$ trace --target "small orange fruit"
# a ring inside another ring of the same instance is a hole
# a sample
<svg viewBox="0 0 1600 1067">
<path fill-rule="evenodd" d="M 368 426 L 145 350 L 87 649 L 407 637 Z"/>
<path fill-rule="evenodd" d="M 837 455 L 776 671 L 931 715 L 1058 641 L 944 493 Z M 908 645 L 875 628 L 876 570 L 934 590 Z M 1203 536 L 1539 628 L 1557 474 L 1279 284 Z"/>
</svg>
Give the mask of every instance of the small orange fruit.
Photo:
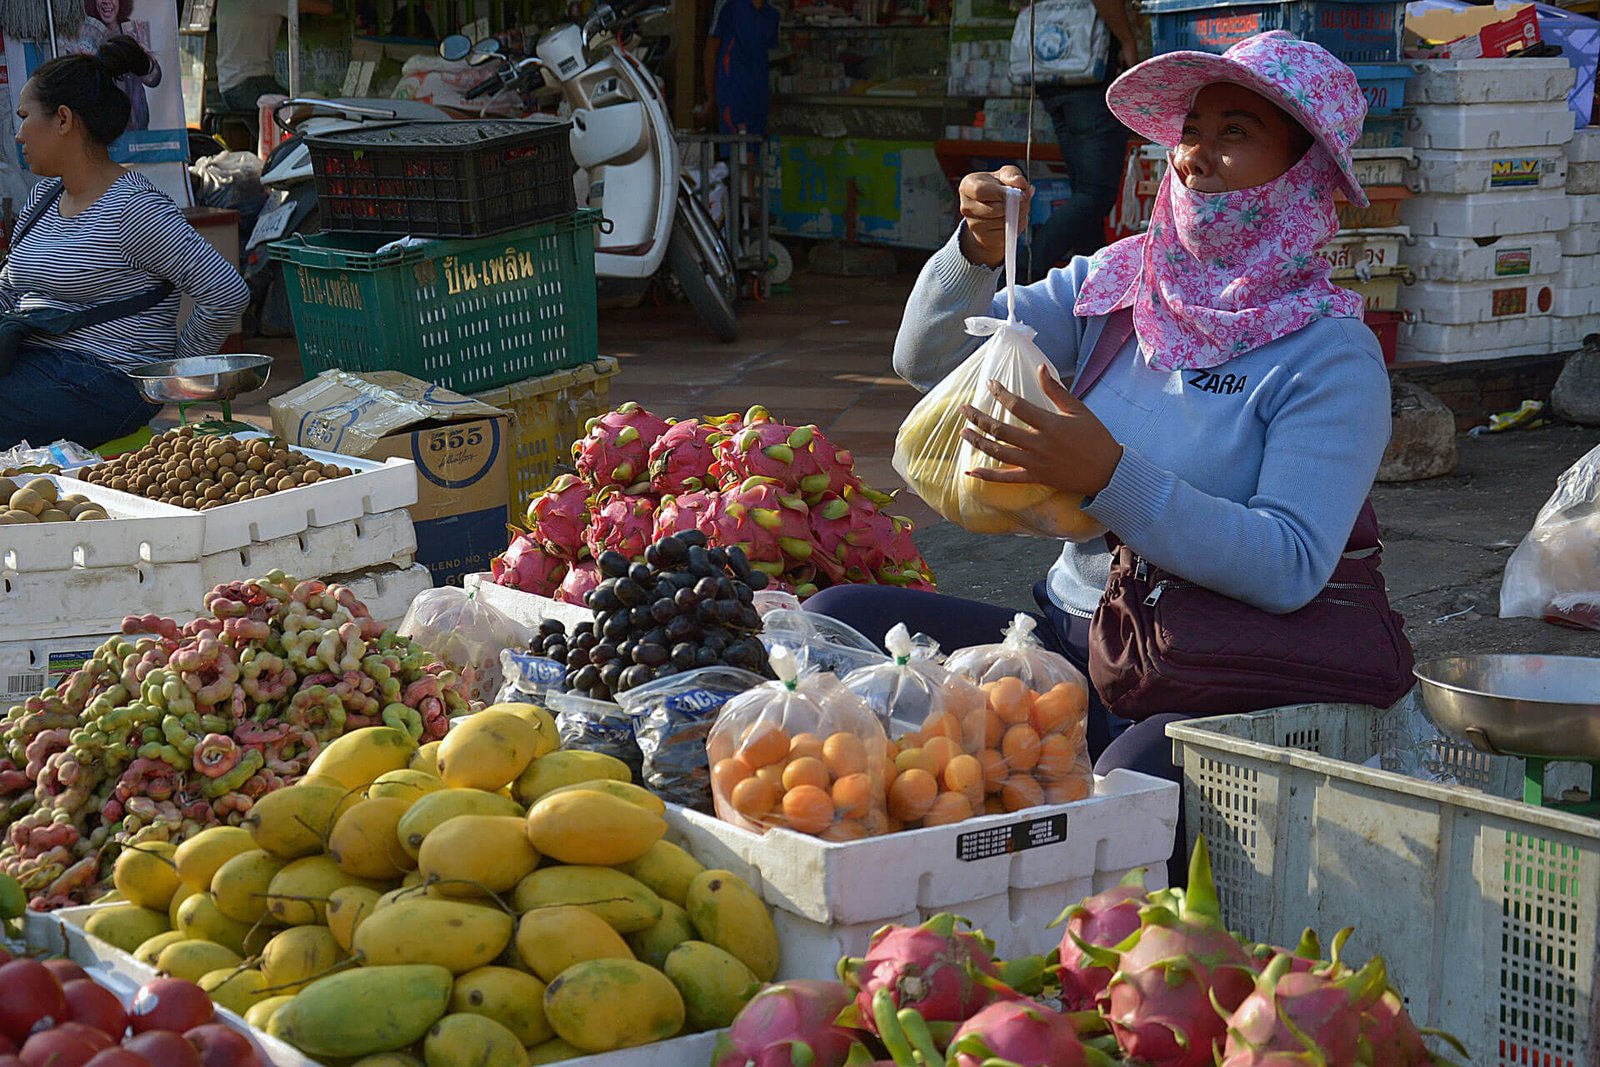
<svg viewBox="0 0 1600 1067">
<path fill-rule="evenodd" d="M 1002 740 L 1001 753 L 1011 771 L 1028 771 L 1035 767 L 1039 760 L 1040 752 L 1040 738 L 1031 726 L 1024 724 L 1010 726 Z"/>
<path fill-rule="evenodd" d="M 1073 772 L 1077 762 L 1078 751 L 1067 738 L 1057 733 L 1044 736 L 1040 742 L 1038 760 L 1035 769 L 1036 774 L 1047 781 L 1060 781 Z"/>
<path fill-rule="evenodd" d="M 751 768 L 758 768 L 779 762 L 789 754 L 789 737 L 780 727 L 758 723 L 746 736 L 739 755 Z"/>
<path fill-rule="evenodd" d="M 942 778 L 945 770 L 951 760 L 956 756 L 961 754 L 961 749 L 958 743 L 948 738 L 938 737 L 929 739 L 924 750 L 932 761 L 931 771 L 936 778 Z"/>
<path fill-rule="evenodd" d="M 869 775 L 864 772 L 845 776 L 833 782 L 832 797 L 837 815 L 843 818 L 862 818 L 872 809 L 875 799 L 872 781 Z"/>
<path fill-rule="evenodd" d="M 1085 716 L 1087 711 L 1087 693 L 1082 687 L 1064 681 L 1036 698 L 1030 717 L 1032 724 L 1041 735 L 1060 731 L 1068 724 Z"/>
<path fill-rule="evenodd" d="M 959 743 L 963 740 L 963 731 L 961 723 L 957 716 L 949 712 L 940 712 L 928 717 L 924 724 L 921 732 L 924 739 L 943 736 Z"/>
<path fill-rule="evenodd" d="M 736 757 L 729 757 L 716 762 L 712 769 L 712 782 L 714 791 L 721 796 L 731 798 L 733 790 L 738 783 L 752 776 L 752 770 L 744 761 Z"/>
<path fill-rule="evenodd" d="M 923 821 L 925 826 L 947 825 L 963 821 L 973 816 L 973 808 L 967 797 L 960 793 L 947 791 L 939 794 L 932 807 L 925 816 Z"/>
<path fill-rule="evenodd" d="M 792 789 L 802 785 L 811 785 L 826 789 L 830 784 L 831 780 L 826 767 L 821 760 L 815 757 L 806 756 L 791 760 L 782 772 L 782 779 L 785 789 Z"/>
<path fill-rule="evenodd" d="M 900 773 L 915 769 L 931 772 L 933 768 L 934 762 L 926 749 L 919 747 L 902 749 L 894 761 L 897 769 Z"/>
<path fill-rule="evenodd" d="M 888 800 L 889 814 L 896 819 L 908 822 L 922 819 L 933 806 L 939 791 L 938 783 L 927 770 L 916 768 L 904 770 L 889 789 Z"/>
<path fill-rule="evenodd" d="M 978 758 L 968 754 L 961 754 L 951 758 L 941 778 L 946 790 L 964 794 L 975 808 L 982 803 L 985 792 L 985 781 L 983 768 Z"/>
<path fill-rule="evenodd" d="M 834 823 L 834 804 L 828 793 L 822 789 L 811 785 L 801 785 L 787 792 L 783 798 L 782 811 L 789 828 L 801 833 L 820 834 Z"/>
<path fill-rule="evenodd" d="M 1084 775 L 1074 775 L 1060 781 L 1047 783 L 1044 790 L 1046 801 L 1050 803 L 1067 803 L 1085 799 L 1091 792 L 1090 782 Z"/>
<path fill-rule="evenodd" d="M 829 736 L 823 744 L 823 760 L 836 779 L 866 771 L 868 766 L 866 747 L 860 737 L 850 733 L 838 732 Z"/>
<path fill-rule="evenodd" d="M 790 742 L 788 756 L 792 759 L 811 757 L 820 759 L 823 745 L 822 740 L 817 734 L 810 732 L 802 732 L 794 735 Z"/>
<path fill-rule="evenodd" d="M 1016 724 L 1028 721 L 1032 700 L 1032 694 L 1020 679 L 1007 676 L 985 686 L 990 706 L 1006 724 Z"/>
<path fill-rule="evenodd" d="M 985 798 L 983 809 L 983 814 L 1001 814 L 1006 813 L 1007 809 L 999 795 L 991 795 Z"/>
<path fill-rule="evenodd" d="M 782 797 L 786 789 L 783 778 L 784 764 L 770 764 L 760 768 L 755 771 L 754 777 L 765 783 L 772 790 L 775 800 Z"/>
<path fill-rule="evenodd" d="M 868 829 L 858 820 L 847 819 L 838 821 L 820 833 L 820 837 L 824 840 L 832 842 L 850 842 L 864 839 L 870 835 Z"/>
<path fill-rule="evenodd" d="M 983 772 L 986 793 L 994 794 L 999 793 L 1009 773 L 1005 760 L 998 751 L 991 748 L 981 750 L 977 757 Z"/>
<path fill-rule="evenodd" d="M 735 811 L 753 822 L 761 822 L 768 814 L 774 805 L 775 797 L 772 788 L 758 777 L 749 777 L 736 784 L 731 795 L 731 802 Z"/>
<path fill-rule="evenodd" d="M 1015 774 L 1007 780 L 1001 792 L 1001 799 L 1007 811 L 1013 812 L 1040 805 L 1044 802 L 1043 790 L 1035 779 L 1025 774 Z"/>
</svg>

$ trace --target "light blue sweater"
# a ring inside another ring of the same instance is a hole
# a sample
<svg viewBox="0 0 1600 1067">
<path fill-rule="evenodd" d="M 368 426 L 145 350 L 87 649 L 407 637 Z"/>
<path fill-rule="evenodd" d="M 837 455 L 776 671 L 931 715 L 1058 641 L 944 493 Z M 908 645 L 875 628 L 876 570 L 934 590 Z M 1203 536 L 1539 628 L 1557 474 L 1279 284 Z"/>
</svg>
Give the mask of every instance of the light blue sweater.
<svg viewBox="0 0 1600 1067">
<path fill-rule="evenodd" d="M 1148 367 L 1131 339 L 1084 400 L 1125 450 L 1109 484 L 1089 502 L 1089 513 L 1146 559 L 1193 582 L 1274 613 L 1297 611 L 1326 585 L 1371 486 L 1389 438 L 1391 422 L 1389 380 L 1375 335 L 1357 319 L 1327 317 L 1210 371 L 1157 372 Z M 997 272 L 969 262 L 954 237 L 926 263 L 910 296 L 894 349 L 894 368 L 901 377 L 927 392 L 981 343 L 963 330 L 966 316 L 1005 315 L 1004 294 L 996 295 Z M 1017 293 L 1017 317 L 1037 331 L 1036 343 L 1068 383 L 1092 351 L 1106 320 L 1073 316 L 1074 295 L 1087 273 L 1087 260 L 1081 257 Z M 1110 569 L 1104 539 L 1082 544 L 1067 543 L 1049 575 L 1049 592 L 1059 608 L 1084 617 L 1094 612 Z"/>
</svg>

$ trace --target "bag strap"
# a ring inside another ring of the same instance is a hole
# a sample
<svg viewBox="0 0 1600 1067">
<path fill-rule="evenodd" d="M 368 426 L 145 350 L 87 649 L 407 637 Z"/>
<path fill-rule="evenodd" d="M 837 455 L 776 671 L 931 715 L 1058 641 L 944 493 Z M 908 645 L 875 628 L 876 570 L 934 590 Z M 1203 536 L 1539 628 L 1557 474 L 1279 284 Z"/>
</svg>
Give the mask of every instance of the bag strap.
<svg viewBox="0 0 1600 1067">
<path fill-rule="evenodd" d="M 79 328 L 96 326 L 151 310 L 177 290 L 172 282 L 166 280 L 146 291 L 109 303 L 92 306 L 82 309 L 83 321 Z"/>
<path fill-rule="evenodd" d="M 34 213 L 20 220 L 14 228 L 8 245 L 13 248 L 20 244 L 22 240 L 31 230 L 57 202 L 63 194 L 65 184 L 60 184 L 50 194 L 42 199 Z"/>
<path fill-rule="evenodd" d="M 1100 335 L 1094 348 L 1072 386 L 1072 394 L 1081 400 L 1093 387 L 1103 375 L 1134 331 L 1133 314 L 1131 307 L 1116 310 L 1107 315 Z"/>
</svg>

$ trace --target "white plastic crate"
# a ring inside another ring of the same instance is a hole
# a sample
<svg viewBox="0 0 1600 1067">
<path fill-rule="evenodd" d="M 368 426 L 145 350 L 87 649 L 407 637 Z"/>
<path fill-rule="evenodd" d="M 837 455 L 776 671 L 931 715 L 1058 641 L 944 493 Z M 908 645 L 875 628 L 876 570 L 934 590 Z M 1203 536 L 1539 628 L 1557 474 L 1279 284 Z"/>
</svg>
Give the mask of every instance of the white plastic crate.
<svg viewBox="0 0 1600 1067">
<path fill-rule="evenodd" d="M 1370 230 L 1342 231 L 1320 250 L 1321 255 L 1330 262 L 1333 279 L 1366 278 L 1385 276 L 1401 270 L 1401 248 L 1409 237 L 1409 232 L 1403 226 Z"/>
<path fill-rule="evenodd" d="M 120 627 L 95 633 L 54 638 L 33 638 L 0 642 L 0 711 L 64 680 L 65 676 L 82 666 L 106 640 L 120 631 Z"/>
<path fill-rule="evenodd" d="M 1533 103 L 1565 103 L 1576 81 L 1576 72 L 1564 57 L 1531 59 L 1451 59 L 1410 61 L 1414 73 L 1406 85 L 1406 106 L 1423 105 Z"/>
<path fill-rule="evenodd" d="M 1351 151 L 1353 164 L 1352 173 L 1362 187 L 1404 185 L 1408 183 L 1408 170 L 1415 157 L 1412 149 L 1402 148 L 1359 148 Z"/>
<path fill-rule="evenodd" d="M 497 609 L 522 625 L 532 628 L 545 619 L 555 619 L 570 627 L 578 623 L 592 621 L 594 613 L 584 606 L 569 604 L 546 597 L 495 584 L 490 573 L 485 572 L 466 576 L 462 586 L 470 592 L 476 590 L 480 601 Z"/>
<path fill-rule="evenodd" d="M 1565 190 L 1572 195 L 1592 195 L 1600 193 L 1600 161 L 1594 162 L 1569 163 Z"/>
<path fill-rule="evenodd" d="M 1560 235 L 1562 254 L 1566 256 L 1580 256 L 1600 254 L 1600 195 L 1575 195 L 1569 192 L 1565 199 L 1568 212 L 1568 219 Z"/>
<path fill-rule="evenodd" d="M 71 569 L 59 572 L 0 572 L 0 641 L 14 641 L 120 630 L 121 620 L 129 613 L 150 613 L 182 619 L 191 618 L 200 610 L 207 587 L 203 583 L 201 565 L 198 560 L 186 563 L 139 563 L 131 565 Z"/>
<path fill-rule="evenodd" d="M 1375 275 L 1364 280 L 1356 277 L 1347 278 L 1341 282 L 1342 287 L 1350 289 L 1362 296 L 1367 310 L 1396 310 L 1399 306 L 1399 296 L 1402 286 L 1402 280 L 1399 274 Z"/>
<path fill-rule="evenodd" d="M 1561 103 L 1503 103 L 1487 102 L 1468 105 L 1425 105 L 1409 108 L 1413 112 L 1405 134 L 1405 145 L 1418 149 L 1468 150 L 1549 146 L 1563 146 L 1572 139 L 1574 128 L 1572 113 L 1563 99 Z"/>
<path fill-rule="evenodd" d="M 225 582 L 263 576 L 276 568 L 299 578 L 314 578 L 392 563 L 411 565 L 417 544 L 411 515 L 403 508 L 324 526 L 309 526 L 301 531 L 266 542 L 259 542 L 208 555 L 201 560 L 206 589 Z"/>
<path fill-rule="evenodd" d="M 1343 955 L 1354 962 L 1382 953 L 1391 978 L 1420 1024 L 1446 1029 L 1462 1041 L 1478 1067 L 1536 1064 L 1590 1065 L 1600 1061 L 1594 1024 L 1600 954 L 1600 821 L 1546 810 L 1465 787 L 1425 782 L 1363 765 L 1382 751 L 1380 714 L 1346 705 L 1307 705 L 1252 714 L 1192 720 L 1167 727 L 1183 770 L 1188 831 L 1207 838 L 1225 919 L 1231 928 L 1252 939 L 1292 945 L 1308 925 L 1324 935 L 1351 924 L 1356 930 Z M 1469 752 L 1487 779 L 1516 780 L 1520 762 Z"/>
<path fill-rule="evenodd" d="M 1554 291 L 1552 311 L 1555 316 L 1565 319 L 1576 319 L 1591 318 L 1600 313 L 1600 284 L 1591 284 L 1586 286 L 1573 288 L 1557 287 Z"/>
<path fill-rule="evenodd" d="M 192 562 L 200 557 L 204 525 L 198 513 L 66 477 L 54 476 L 60 495 L 79 494 L 102 504 L 110 518 L 89 522 L 0 525 L 0 569 L 11 571 L 60 571 L 78 567 L 126 566 L 138 563 Z M 33 480 L 28 475 L 16 481 Z"/>
<path fill-rule="evenodd" d="M 1552 312 L 1555 275 L 1536 277 L 1506 278 L 1474 283 L 1420 282 L 1405 287 L 1401 294 L 1401 308 L 1409 312 L 1413 321 L 1451 325 L 1498 322 L 1508 319 L 1546 315 Z"/>
<path fill-rule="evenodd" d="M 1401 323 L 1397 346 L 1397 362 L 1467 362 L 1550 352 L 1553 316 L 1543 315 L 1461 325 L 1409 321 Z"/>
<path fill-rule="evenodd" d="M 1600 315 L 1574 318 L 1551 318 L 1551 340 L 1552 350 L 1556 352 L 1566 352 L 1576 350 L 1582 346 L 1586 337 L 1592 334 L 1600 333 Z"/>
<path fill-rule="evenodd" d="M 1556 286 L 1561 289 L 1580 289 L 1600 285 L 1600 255 L 1566 256 L 1561 257 Z"/>
<path fill-rule="evenodd" d="M 366 605 L 371 616 L 391 628 L 398 626 L 414 598 L 420 593 L 433 587 L 433 580 L 427 567 L 420 563 L 404 567 L 392 566 L 372 568 L 348 574 L 326 576 L 330 581 L 348 586 L 357 598 Z"/>
<path fill-rule="evenodd" d="M 1600 163 L 1600 127 L 1591 125 L 1577 129 L 1572 140 L 1566 147 L 1567 157 L 1570 164 Z"/>
<path fill-rule="evenodd" d="M 1452 150 L 1416 149 L 1416 190 L 1425 194 L 1459 195 L 1485 193 L 1511 195 L 1531 189 L 1560 190 L 1565 189 L 1568 178 L 1568 163 L 1562 148 L 1548 146 L 1520 149 Z"/>
<path fill-rule="evenodd" d="M 843 955 L 861 955 L 875 930 L 888 923 L 916 923 L 942 911 L 967 916 L 992 939 L 1003 957 L 1050 952 L 1061 936 L 1047 925 L 1069 904 L 1107 888 L 1135 867 L 1148 867 L 1150 887 L 1165 885 L 1165 864 L 1174 844 L 1178 791 L 1173 783 L 1120 769 L 1097 781 L 1094 795 L 1082 801 L 975 818 L 953 825 L 912 830 L 849 843 L 831 843 L 783 829 L 758 835 L 704 814 L 669 804 L 669 831 L 708 867 L 727 869 L 749 882 L 773 909 L 782 949 L 780 978 L 828 978 Z"/>
<path fill-rule="evenodd" d="M 1562 265 L 1559 237 L 1551 233 L 1509 235 L 1481 240 L 1459 237 L 1424 236 L 1415 238 L 1405 252 L 1405 262 L 1418 281 L 1445 282 L 1481 282 L 1558 274 Z"/>
<path fill-rule="evenodd" d="M 1443 236 L 1485 238 L 1514 234 L 1557 232 L 1567 229 L 1572 220 L 1572 209 L 1567 203 L 1570 198 L 1560 191 L 1524 190 L 1514 196 L 1492 193 L 1452 196 L 1415 196 L 1401 202 L 1401 220 L 1416 236 Z"/>
</svg>

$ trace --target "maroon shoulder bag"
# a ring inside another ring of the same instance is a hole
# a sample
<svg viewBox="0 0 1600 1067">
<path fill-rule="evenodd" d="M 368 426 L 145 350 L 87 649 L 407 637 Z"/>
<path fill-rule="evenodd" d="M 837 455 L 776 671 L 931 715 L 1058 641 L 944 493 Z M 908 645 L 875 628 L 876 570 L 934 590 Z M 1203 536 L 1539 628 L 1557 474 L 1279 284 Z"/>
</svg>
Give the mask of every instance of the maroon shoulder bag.
<svg viewBox="0 0 1600 1067">
<path fill-rule="evenodd" d="M 1369 500 L 1362 505 L 1343 555 L 1326 587 L 1309 603 L 1291 614 L 1272 614 L 1183 579 L 1152 564 L 1108 534 L 1113 559 L 1107 587 L 1092 620 L 1089 641 L 1089 674 L 1104 705 L 1118 716 L 1138 721 L 1165 711 L 1199 715 L 1244 712 L 1297 703 L 1330 702 L 1391 706 L 1411 687 L 1414 656 L 1399 615 L 1390 607 L 1380 569 L 1381 545 L 1375 513 Z M 1130 309 L 1109 315 L 1099 341 L 1072 388 L 1081 399 L 1101 377 L 1133 331 Z"/>
</svg>

